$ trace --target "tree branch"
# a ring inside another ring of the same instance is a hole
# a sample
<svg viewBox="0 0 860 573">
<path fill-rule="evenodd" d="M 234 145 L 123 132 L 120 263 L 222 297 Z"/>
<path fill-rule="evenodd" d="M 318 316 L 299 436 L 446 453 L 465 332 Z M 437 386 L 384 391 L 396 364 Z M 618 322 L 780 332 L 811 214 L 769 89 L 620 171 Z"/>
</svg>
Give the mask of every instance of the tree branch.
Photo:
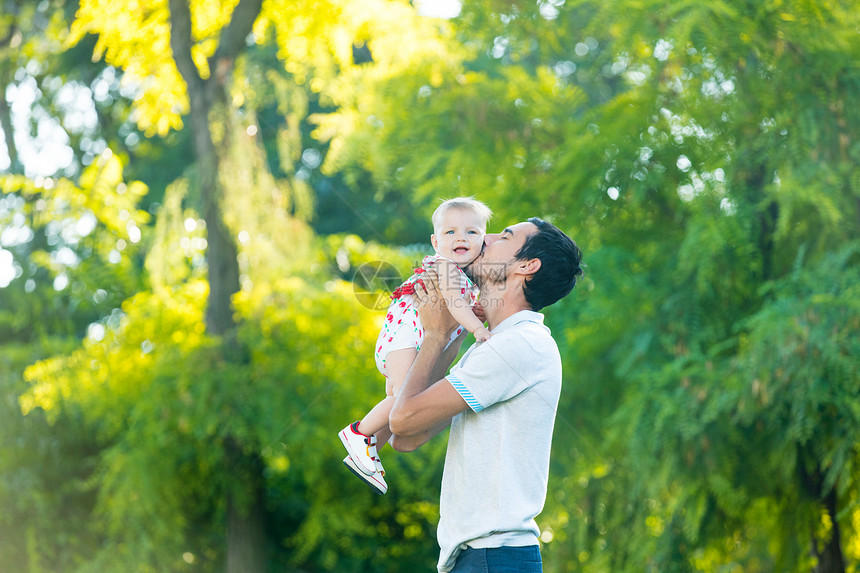
<svg viewBox="0 0 860 573">
<path fill-rule="evenodd" d="M 240 0 L 233 13 L 230 22 L 222 31 L 218 46 L 212 58 L 216 62 L 223 59 L 235 59 L 244 48 L 245 40 L 250 32 L 261 10 L 263 0 Z"/>
<path fill-rule="evenodd" d="M 190 9 L 187 0 L 168 0 L 171 27 L 170 38 L 170 45 L 173 52 L 173 57 L 180 74 L 189 86 L 189 93 L 193 89 L 191 84 L 200 84 L 202 80 L 194 63 L 191 52 L 192 42 L 192 33 Z"/>
<path fill-rule="evenodd" d="M 23 166 L 21 165 L 17 148 L 14 137 L 14 129 L 12 119 L 11 108 L 6 98 L 7 84 L 8 86 L 6 69 L 1 72 L 2 77 L 0 77 L 0 127 L 3 131 L 7 152 L 10 159 L 9 173 L 23 174 Z"/>
</svg>

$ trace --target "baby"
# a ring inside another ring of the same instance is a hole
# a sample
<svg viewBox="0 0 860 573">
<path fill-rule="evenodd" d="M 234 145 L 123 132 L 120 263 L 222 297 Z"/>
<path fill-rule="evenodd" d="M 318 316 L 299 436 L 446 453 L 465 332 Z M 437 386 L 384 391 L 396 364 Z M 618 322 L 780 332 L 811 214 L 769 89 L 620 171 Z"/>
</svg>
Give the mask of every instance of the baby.
<svg viewBox="0 0 860 573">
<path fill-rule="evenodd" d="M 414 287 L 424 269 L 416 269 L 416 273 L 391 293 L 392 300 L 376 344 L 375 356 L 377 367 L 386 379 L 386 397 L 360 420 L 349 425 L 340 432 L 339 436 L 348 453 L 343 462 L 354 473 L 365 481 L 379 494 L 387 493 L 387 485 L 383 477 L 385 473 L 377 452 L 377 438 L 383 446 L 391 436 L 388 426 L 388 419 L 396 395 L 420 348 L 423 337 L 423 329 L 413 302 Z M 423 258 L 422 266 L 433 265 L 438 274 L 440 291 L 452 315 L 461 325 L 452 333 L 448 346 L 462 335 L 465 329 L 473 333 L 477 341 L 484 342 L 492 335 L 472 310 L 478 299 L 478 289 L 463 271 L 481 254 L 487 223 L 492 213 L 488 207 L 475 199 L 461 197 L 445 201 L 433 212 L 432 221 L 434 230 L 430 240 L 436 254 Z"/>
</svg>

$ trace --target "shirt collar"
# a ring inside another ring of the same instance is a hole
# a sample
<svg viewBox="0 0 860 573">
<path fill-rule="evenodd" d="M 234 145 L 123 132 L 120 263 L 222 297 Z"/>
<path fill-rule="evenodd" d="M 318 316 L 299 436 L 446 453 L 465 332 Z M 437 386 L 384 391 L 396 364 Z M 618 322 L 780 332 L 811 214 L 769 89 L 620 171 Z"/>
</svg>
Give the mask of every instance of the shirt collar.
<svg viewBox="0 0 860 573">
<path fill-rule="evenodd" d="M 543 326 L 544 322 L 544 315 L 538 312 L 527 310 L 523 310 L 517 312 L 505 319 L 494 328 L 492 329 L 491 333 L 495 334 L 511 328 L 522 322 L 533 322 Z"/>
</svg>

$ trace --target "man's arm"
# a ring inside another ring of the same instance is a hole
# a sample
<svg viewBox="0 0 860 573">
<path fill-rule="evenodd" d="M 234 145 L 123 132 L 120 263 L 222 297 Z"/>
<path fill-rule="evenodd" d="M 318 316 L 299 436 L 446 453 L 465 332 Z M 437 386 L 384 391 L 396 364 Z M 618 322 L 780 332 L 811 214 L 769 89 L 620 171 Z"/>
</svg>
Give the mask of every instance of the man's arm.
<svg viewBox="0 0 860 573">
<path fill-rule="evenodd" d="M 413 451 L 427 442 L 450 425 L 451 417 L 441 421 L 434 427 L 414 435 L 408 436 L 393 434 L 389 442 L 395 450 L 403 452 Z M 436 367 L 430 379 L 444 382 L 443 379 L 458 353 L 463 341 L 468 333 L 465 330 L 455 341 L 450 344 L 436 364 Z"/>
<path fill-rule="evenodd" d="M 415 449 L 447 426 L 453 416 L 465 410 L 468 406 L 461 396 L 446 379 L 442 377 L 456 354 L 457 348 L 448 353 L 443 352 L 451 333 L 457 324 L 447 309 L 439 291 L 437 275 L 428 269 L 423 281 L 426 288 L 416 283 L 415 303 L 424 329 L 424 340 L 418 354 L 400 388 L 389 418 L 389 426 L 394 436 L 391 444 L 397 449 L 403 451 Z"/>
</svg>

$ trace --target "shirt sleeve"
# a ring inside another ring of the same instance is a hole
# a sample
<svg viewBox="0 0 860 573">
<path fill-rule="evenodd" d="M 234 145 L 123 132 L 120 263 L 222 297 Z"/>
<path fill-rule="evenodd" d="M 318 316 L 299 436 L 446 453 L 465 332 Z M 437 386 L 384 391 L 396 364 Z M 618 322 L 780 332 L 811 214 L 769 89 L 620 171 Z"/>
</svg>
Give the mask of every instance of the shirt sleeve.
<svg viewBox="0 0 860 573">
<path fill-rule="evenodd" d="M 475 347 L 460 360 L 451 370 L 447 378 L 472 410 L 478 412 L 495 404 L 513 398 L 534 384 L 534 377 L 531 372 L 537 357 L 530 343 L 517 332 L 505 332 L 495 335 L 487 341 Z"/>
</svg>

